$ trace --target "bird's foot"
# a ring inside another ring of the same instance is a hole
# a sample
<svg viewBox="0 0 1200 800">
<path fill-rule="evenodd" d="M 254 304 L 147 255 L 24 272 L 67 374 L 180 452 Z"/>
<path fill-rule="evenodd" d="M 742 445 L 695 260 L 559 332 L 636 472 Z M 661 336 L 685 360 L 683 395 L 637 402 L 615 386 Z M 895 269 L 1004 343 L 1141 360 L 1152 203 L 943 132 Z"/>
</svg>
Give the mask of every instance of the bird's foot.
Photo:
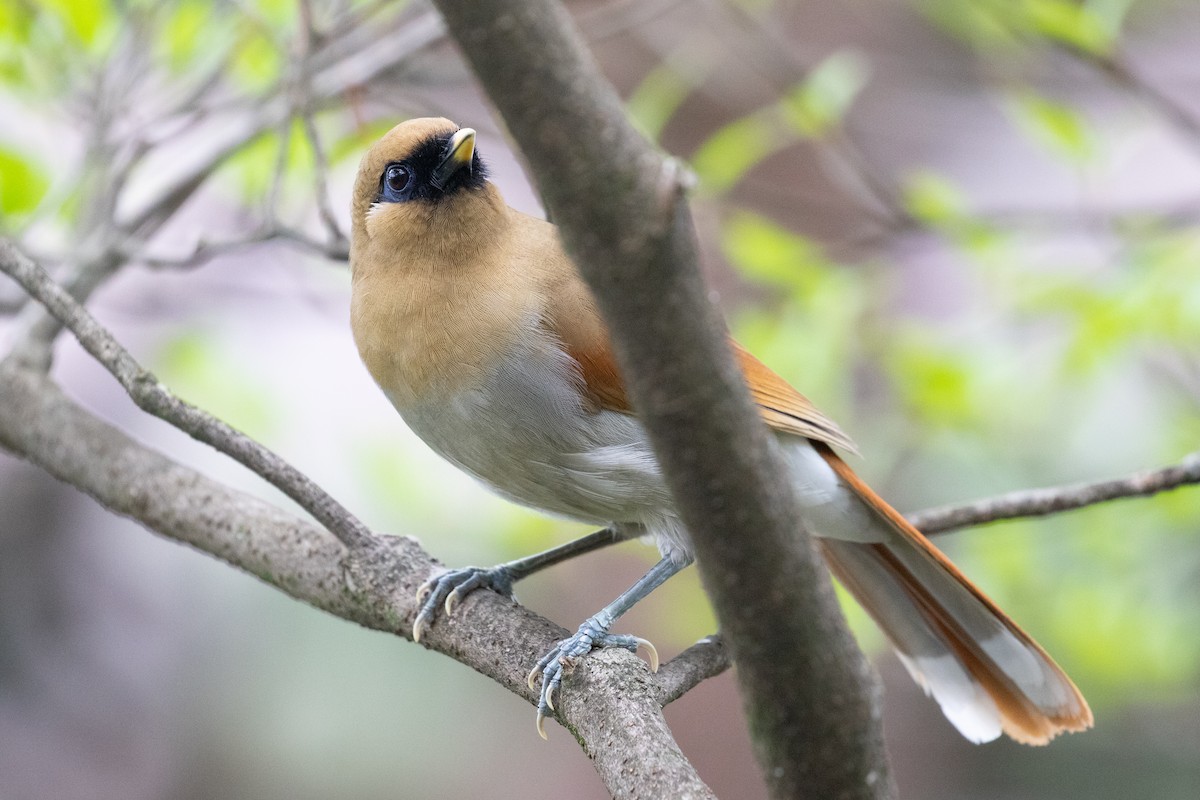
<svg viewBox="0 0 1200 800">
<path fill-rule="evenodd" d="M 418 643 L 424 631 L 434 620 L 440 606 L 448 616 L 467 594 L 481 588 L 487 588 L 507 597 L 513 597 L 513 577 L 511 571 L 504 565 L 491 568 L 469 567 L 445 572 L 430 579 L 417 590 L 417 601 L 423 603 L 413 625 L 413 640 Z"/>
<path fill-rule="evenodd" d="M 540 659 L 528 676 L 527 681 L 531 690 L 535 690 L 537 677 L 542 676 L 536 723 L 537 730 L 542 739 L 547 739 L 544 724 L 545 718 L 554 713 L 554 694 L 560 687 L 564 676 L 579 660 L 594 648 L 619 647 L 635 653 L 642 647 L 647 650 L 652 673 L 658 671 L 659 657 L 653 644 L 647 640 L 633 636 L 608 633 L 607 627 L 594 618 L 590 618 L 583 623 L 575 634 L 561 641 L 548 653 Z"/>
</svg>

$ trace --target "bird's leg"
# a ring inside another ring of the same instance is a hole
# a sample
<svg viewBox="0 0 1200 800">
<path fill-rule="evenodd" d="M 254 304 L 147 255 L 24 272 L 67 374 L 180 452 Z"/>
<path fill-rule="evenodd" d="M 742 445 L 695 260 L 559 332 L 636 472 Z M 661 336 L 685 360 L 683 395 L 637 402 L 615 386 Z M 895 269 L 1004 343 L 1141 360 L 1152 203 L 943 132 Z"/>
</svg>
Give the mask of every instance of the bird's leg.
<svg viewBox="0 0 1200 800">
<path fill-rule="evenodd" d="M 563 545 L 523 558 L 504 563 L 491 568 L 469 567 L 444 572 L 427 581 L 419 588 L 417 597 L 423 604 L 414 622 L 413 633 L 414 641 L 419 641 L 424 630 L 434 619 L 440 606 L 449 614 L 468 593 L 480 588 L 487 588 L 511 598 L 513 584 L 538 571 L 569 559 L 624 540 L 628 537 L 615 527 L 609 527 L 595 532 Z"/>
<path fill-rule="evenodd" d="M 556 689 L 560 687 L 566 667 L 595 648 L 606 647 L 621 647 L 635 653 L 643 645 L 649 652 L 651 670 L 656 672 L 658 667 L 658 653 L 649 641 L 634 636 L 609 634 L 608 630 L 615 620 L 652 592 L 656 588 L 691 563 L 691 559 L 682 562 L 668 557 L 661 560 L 645 575 L 615 600 L 581 625 L 575 634 L 561 641 L 537 663 L 528 676 L 529 687 L 534 690 L 536 678 L 540 675 L 542 682 L 536 722 L 539 735 L 545 740 L 544 718 L 554 712 L 553 697 Z"/>
</svg>

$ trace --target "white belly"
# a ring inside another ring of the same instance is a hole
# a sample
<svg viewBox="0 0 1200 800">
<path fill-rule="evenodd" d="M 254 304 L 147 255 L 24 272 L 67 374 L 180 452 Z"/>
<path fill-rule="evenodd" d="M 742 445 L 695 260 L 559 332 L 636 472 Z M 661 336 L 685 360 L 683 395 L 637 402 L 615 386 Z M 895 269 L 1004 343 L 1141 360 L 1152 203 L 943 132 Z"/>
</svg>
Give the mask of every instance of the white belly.
<svg viewBox="0 0 1200 800">
<path fill-rule="evenodd" d="M 642 427 L 632 416 L 614 412 L 584 410 L 573 361 L 547 336 L 530 334 L 523 346 L 524 351 L 498 364 L 481 386 L 398 409 L 408 424 L 434 451 L 511 500 L 559 515 L 596 524 L 620 523 L 641 524 L 670 510 L 670 498 Z"/>
<path fill-rule="evenodd" d="M 480 386 L 413 405 L 397 406 L 408 425 L 436 452 L 507 499 L 560 516 L 599 525 L 616 524 L 642 529 L 656 539 L 662 554 L 691 553 L 690 543 L 673 507 L 670 496 L 642 425 L 630 414 L 584 409 L 573 360 L 548 336 L 530 334 L 523 345 L 523 351 L 500 363 Z M 862 541 L 876 539 L 869 514 L 804 438 L 780 434 L 779 441 L 800 500 L 806 524 L 815 535 Z"/>
</svg>

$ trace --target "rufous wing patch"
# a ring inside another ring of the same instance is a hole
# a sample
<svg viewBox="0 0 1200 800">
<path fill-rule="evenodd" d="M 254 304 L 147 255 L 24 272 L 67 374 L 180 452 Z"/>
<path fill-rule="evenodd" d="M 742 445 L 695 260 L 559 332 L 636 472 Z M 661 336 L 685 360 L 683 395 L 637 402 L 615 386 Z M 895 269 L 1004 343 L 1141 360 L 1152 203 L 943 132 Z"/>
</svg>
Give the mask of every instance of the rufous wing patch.
<svg viewBox="0 0 1200 800">
<path fill-rule="evenodd" d="M 633 413 L 606 328 L 584 283 L 577 279 L 560 283 L 551 293 L 553 298 L 544 321 L 550 332 L 556 336 L 578 367 L 585 399 L 593 412 L 604 409 L 626 413 Z"/>
<path fill-rule="evenodd" d="M 853 442 L 836 424 L 813 406 L 811 402 L 734 340 L 730 339 L 730 345 L 762 418 L 774 430 L 801 436 L 856 452 Z M 584 325 L 579 318 L 569 318 L 551 326 L 562 341 L 568 353 L 578 364 L 586 396 L 596 407 L 626 413 L 634 413 L 607 333 L 597 319 L 595 326 Z"/>
<path fill-rule="evenodd" d="M 830 419 L 817 409 L 810 401 L 733 339 L 729 341 L 744 375 L 753 399 L 759 407 L 761 416 L 772 429 L 801 436 L 840 447 L 853 452 L 857 450 L 851 439 Z"/>
<path fill-rule="evenodd" d="M 633 413 L 613 352 L 607 345 L 607 340 L 601 340 L 589 347 L 567 347 L 568 352 L 578 364 L 584 387 L 585 396 L 596 410 L 605 409 L 626 413 Z"/>
</svg>

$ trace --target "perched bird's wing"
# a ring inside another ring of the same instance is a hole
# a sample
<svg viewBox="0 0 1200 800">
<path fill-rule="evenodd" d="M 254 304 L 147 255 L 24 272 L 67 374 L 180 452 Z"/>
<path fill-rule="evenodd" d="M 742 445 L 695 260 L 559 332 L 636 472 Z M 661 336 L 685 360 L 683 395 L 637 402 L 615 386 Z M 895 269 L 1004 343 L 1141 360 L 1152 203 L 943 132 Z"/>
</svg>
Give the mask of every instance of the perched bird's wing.
<svg viewBox="0 0 1200 800">
<path fill-rule="evenodd" d="M 595 409 L 605 409 L 626 413 L 634 413 L 613 353 L 605 337 L 586 341 L 565 342 L 568 354 L 577 362 L 584 386 L 584 393 Z"/>
<path fill-rule="evenodd" d="M 856 452 L 855 444 L 835 423 L 821 412 L 805 397 L 735 341 L 729 340 L 752 395 L 765 422 L 774 430 L 794 434 Z"/>
<path fill-rule="evenodd" d="M 730 344 L 762 418 L 774 430 L 800 436 L 857 452 L 852 440 L 807 399 L 731 338 Z M 596 407 L 627 413 L 634 413 L 607 334 L 599 324 L 589 324 L 594 318 L 584 315 L 560 318 L 552 327 L 578 365 L 586 394 Z"/>
<path fill-rule="evenodd" d="M 568 259 L 558 248 L 556 229 L 545 223 L 534 220 L 535 232 L 553 238 L 554 246 L 541 249 L 561 253 L 557 259 L 551 259 L 550 280 L 543 322 L 549 333 L 560 341 L 567 353 L 577 364 L 584 398 L 593 412 L 603 409 L 631 414 L 633 410 L 620 374 L 607 329 L 595 305 L 593 296 Z"/>
</svg>

